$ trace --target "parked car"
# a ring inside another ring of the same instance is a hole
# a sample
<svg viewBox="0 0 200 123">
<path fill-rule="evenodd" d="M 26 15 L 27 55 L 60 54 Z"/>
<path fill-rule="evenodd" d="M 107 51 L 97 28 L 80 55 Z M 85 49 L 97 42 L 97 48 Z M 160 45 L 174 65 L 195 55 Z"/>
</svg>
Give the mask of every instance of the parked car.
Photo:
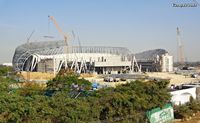
<svg viewBox="0 0 200 123">
<path fill-rule="evenodd" d="M 116 78 L 118 77 L 114 78 L 114 82 L 119 82 L 120 80 L 120 78 Z"/>
<path fill-rule="evenodd" d="M 122 81 L 126 81 L 126 78 L 123 77 L 119 79 Z"/>
<path fill-rule="evenodd" d="M 112 77 L 105 77 L 104 80 L 106 82 L 113 82 L 114 80 L 114 78 Z"/>
<path fill-rule="evenodd" d="M 199 74 L 195 73 L 190 76 L 193 78 L 197 78 L 199 76 L 197 75 Z"/>
</svg>

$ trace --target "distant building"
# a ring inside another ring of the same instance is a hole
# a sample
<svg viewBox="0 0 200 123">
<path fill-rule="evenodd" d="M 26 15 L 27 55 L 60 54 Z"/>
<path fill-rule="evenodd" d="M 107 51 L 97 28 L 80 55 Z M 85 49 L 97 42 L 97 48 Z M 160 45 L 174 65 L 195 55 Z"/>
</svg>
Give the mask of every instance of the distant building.
<svg viewBox="0 0 200 123">
<path fill-rule="evenodd" d="M 167 53 L 162 55 L 162 61 L 161 59 L 162 64 L 161 62 L 162 67 L 161 65 L 161 71 L 164 72 L 172 72 L 173 70 L 173 56 L 171 56 Z"/>
<path fill-rule="evenodd" d="M 172 72 L 173 70 L 173 56 L 169 55 L 169 54 L 166 50 L 162 49 L 157 49 L 153 50 L 150 50 L 135 54 L 135 56 L 137 60 L 138 64 L 142 66 L 142 71 L 149 72 Z"/>
<path fill-rule="evenodd" d="M 12 63 L 4 63 L 1 65 L 5 66 L 9 66 L 12 67 Z"/>
</svg>

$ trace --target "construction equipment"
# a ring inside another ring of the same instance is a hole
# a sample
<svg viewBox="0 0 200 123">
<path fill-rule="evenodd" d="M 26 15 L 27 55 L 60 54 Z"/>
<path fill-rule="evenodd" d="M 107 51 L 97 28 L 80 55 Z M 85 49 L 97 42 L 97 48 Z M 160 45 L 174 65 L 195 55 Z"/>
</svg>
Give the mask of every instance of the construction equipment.
<svg viewBox="0 0 200 123">
<path fill-rule="evenodd" d="M 82 53 L 82 49 L 80 39 L 78 35 L 77 34 L 78 45 L 81 53 Z M 73 38 L 75 41 L 76 36 L 73 30 L 72 31 Z"/>
<path fill-rule="evenodd" d="M 64 40 L 66 44 L 67 47 L 68 45 L 67 38 L 68 40 L 68 38 L 66 34 L 64 33 L 63 32 L 59 26 L 57 22 L 53 16 L 48 16 L 49 20 L 52 20 L 55 26 L 58 31 L 64 38 Z"/>
<path fill-rule="evenodd" d="M 68 42 L 67 41 L 68 37 L 61 29 L 57 22 L 53 16 L 48 16 L 50 22 L 50 20 L 52 20 L 55 26 L 58 31 L 63 37 L 65 42 L 64 51 L 62 52 L 64 52 L 66 56 L 65 55 L 65 60 L 60 62 L 62 62 L 62 64 L 60 64 L 61 67 L 64 63 L 65 65 L 65 70 L 68 66 L 67 65 L 67 58 L 68 58 L 67 54 L 69 53 L 68 48 Z M 55 71 L 56 72 L 54 68 L 54 75 L 55 75 Z M 55 67 L 55 62 L 54 63 L 54 67 Z M 54 57 L 54 61 L 56 61 L 55 59 Z"/>
<path fill-rule="evenodd" d="M 185 61 L 183 49 L 183 45 L 181 41 L 181 36 L 179 28 L 177 26 L 177 38 L 178 48 L 177 52 L 178 62 L 183 65 Z"/>
<path fill-rule="evenodd" d="M 52 39 L 55 37 L 51 36 L 48 36 L 46 35 L 42 37 Z"/>
<path fill-rule="evenodd" d="M 35 31 L 36 30 L 33 30 L 30 35 L 27 39 L 27 43 L 29 43 L 29 41 Z"/>
</svg>

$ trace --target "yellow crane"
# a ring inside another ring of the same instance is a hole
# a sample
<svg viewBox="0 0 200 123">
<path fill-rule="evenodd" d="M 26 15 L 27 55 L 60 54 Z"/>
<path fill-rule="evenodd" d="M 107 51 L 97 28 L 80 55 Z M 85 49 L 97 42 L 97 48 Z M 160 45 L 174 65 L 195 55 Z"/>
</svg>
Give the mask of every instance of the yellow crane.
<svg viewBox="0 0 200 123">
<path fill-rule="evenodd" d="M 66 46 L 65 44 L 63 54 L 64 52 L 66 56 L 65 59 L 65 70 L 67 67 L 67 58 L 68 58 L 67 54 L 69 53 L 68 50 L 68 44 L 67 39 L 68 41 L 68 36 L 64 33 L 57 22 L 53 16 L 48 16 L 50 22 L 50 20 L 52 20 L 56 28 L 61 35 L 62 36 L 63 36 Z M 55 74 L 55 69 L 54 71 L 54 76 Z"/>
<path fill-rule="evenodd" d="M 67 38 L 68 40 L 68 38 L 66 34 L 64 33 L 63 32 L 59 25 L 55 19 L 54 17 L 49 15 L 48 17 L 50 21 L 51 20 L 52 20 L 55 26 L 58 31 L 64 38 L 64 40 L 66 44 L 67 47 L 68 45 Z"/>
</svg>

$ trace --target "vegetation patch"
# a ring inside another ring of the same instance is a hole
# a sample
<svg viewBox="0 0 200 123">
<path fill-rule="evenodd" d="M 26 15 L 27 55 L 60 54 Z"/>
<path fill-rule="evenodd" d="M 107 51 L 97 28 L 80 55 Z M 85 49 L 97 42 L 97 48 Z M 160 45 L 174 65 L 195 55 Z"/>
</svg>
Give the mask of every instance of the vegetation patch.
<svg viewBox="0 0 200 123">
<path fill-rule="evenodd" d="M 78 76 L 71 71 L 67 70 L 63 70 L 53 79 L 48 82 L 46 88 L 42 88 L 33 84 L 29 84 L 23 88 L 12 89 L 8 86 L 15 80 L 0 77 L 0 122 L 36 122 L 61 123 L 65 122 L 76 123 L 108 122 L 112 123 L 117 122 L 147 122 L 147 119 L 145 115 L 145 112 L 153 108 L 161 107 L 168 103 L 170 99 L 170 95 L 167 90 L 168 81 L 154 81 L 148 82 L 136 81 L 121 85 L 120 85 L 115 88 L 105 88 L 95 91 L 90 90 L 92 87 L 90 82 L 84 79 L 79 79 Z"/>
</svg>

